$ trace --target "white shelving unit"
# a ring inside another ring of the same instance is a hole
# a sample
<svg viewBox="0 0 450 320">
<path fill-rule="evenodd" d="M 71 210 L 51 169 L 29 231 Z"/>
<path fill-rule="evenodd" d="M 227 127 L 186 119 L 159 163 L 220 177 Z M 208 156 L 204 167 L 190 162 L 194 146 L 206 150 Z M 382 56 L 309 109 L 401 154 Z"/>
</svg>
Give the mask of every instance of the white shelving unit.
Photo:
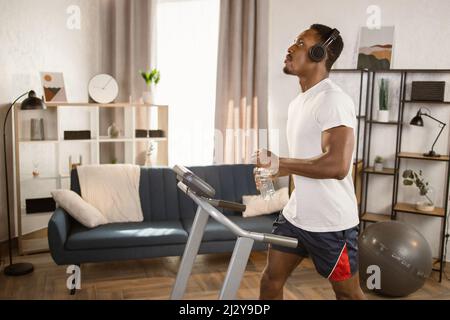
<svg viewBox="0 0 450 320">
<path fill-rule="evenodd" d="M 151 158 L 152 166 L 163 166 L 168 164 L 168 105 L 156 105 L 121 103 L 102 104 L 86 103 L 56 103 L 46 102 L 47 110 L 21 110 L 18 104 L 14 110 L 14 129 L 15 193 L 16 204 L 15 209 L 18 224 L 19 244 L 19 254 L 26 254 L 47 251 L 48 247 L 46 230 L 49 218 L 53 212 L 26 213 L 26 199 L 46 198 L 51 197 L 51 191 L 57 189 L 70 188 L 70 175 L 69 156 L 75 164 L 81 155 L 83 164 L 128 163 L 144 165 L 146 151 L 152 142 L 154 147 Z M 31 140 L 30 129 L 30 123 L 32 118 L 44 118 L 44 140 Z M 79 131 L 89 129 L 92 139 L 74 140 L 64 140 L 64 131 Z M 137 129 L 144 130 L 162 130 L 164 136 L 156 138 L 146 137 L 136 137 Z M 109 138 L 107 130 L 111 120 L 105 114 L 112 116 L 120 130 L 119 138 Z M 33 176 L 33 170 L 37 167 L 39 172 L 39 176 Z"/>
</svg>

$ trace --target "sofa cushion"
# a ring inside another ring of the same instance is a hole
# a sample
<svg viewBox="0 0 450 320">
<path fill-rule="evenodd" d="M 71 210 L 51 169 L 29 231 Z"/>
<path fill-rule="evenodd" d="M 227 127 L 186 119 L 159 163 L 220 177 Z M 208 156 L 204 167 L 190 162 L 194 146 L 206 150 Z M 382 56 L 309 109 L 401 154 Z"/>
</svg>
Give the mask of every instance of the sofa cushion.
<svg viewBox="0 0 450 320">
<path fill-rule="evenodd" d="M 54 199 L 58 204 L 58 206 L 62 208 L 75 219 L 79 222 L 86 227 L 91 228 L 108 223 L 107 219 L 103 215 L 98 209 L 87 202 L 76 193 L 74 191 L 65 189 L 59 189 L 51 192 Z"/>
<path fill-rule="evenodd" d="M 264 233 L 271 233 L 272 229 L 272 225 L 278 214 L 266 215 L 262 216 L 247 218 L 240 216 L 229 216 L 228 218 L 237 225 L 244 230 L 249 231 Z M 210 217 L 206 226 L 202 240 L 203 241 L 223 241 L 236 239 L 236 235 L 223 225 L 217 222 L 217 221 Z M 183 225 L 190 234 L 192 226 L 193 221 L 191 218 L 182 220 Z"/>
<path fill-rule="evenodd" d="M 275 191 L 275 192 L 270 199 L 266 200 L 260 195 L 243 196 L 243 204 L 246 205 L 246 210 L 242 213 L 243 217 L 253 217 L 272 213 L 277 211 L 281 211 L 287 204 L 289 200 L 289 195 L 287 186 Z"/>
<path fill-rule="evenodd" d="M 182 244 L 187 242 L 188 235 L 179 221 L 149 222 L 142 222 L 118 223 L 107 224 L 91 229 L 86 228 L 78 223 L 74 225 L 68 238 L 66 244 L 66 248 L 70 250 L 91 249 L 114 248 L 126 247 L 147 246 L 171 244 Z"/>
</svg>

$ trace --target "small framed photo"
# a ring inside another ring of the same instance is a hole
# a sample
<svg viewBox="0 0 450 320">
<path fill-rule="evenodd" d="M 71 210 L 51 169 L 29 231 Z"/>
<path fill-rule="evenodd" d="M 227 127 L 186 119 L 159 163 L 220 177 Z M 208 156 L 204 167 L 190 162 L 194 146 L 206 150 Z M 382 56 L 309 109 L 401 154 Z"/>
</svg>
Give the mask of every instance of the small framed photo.
<svg viewBox="0 0 450 320">
<path fill-rule="evenodd" d="M 45 102 L 67 102 L 67 99 L 65 87 L 63 73 L 59 72 L 41 72 L 41 81 L 43 88 Z"/>
</svg>

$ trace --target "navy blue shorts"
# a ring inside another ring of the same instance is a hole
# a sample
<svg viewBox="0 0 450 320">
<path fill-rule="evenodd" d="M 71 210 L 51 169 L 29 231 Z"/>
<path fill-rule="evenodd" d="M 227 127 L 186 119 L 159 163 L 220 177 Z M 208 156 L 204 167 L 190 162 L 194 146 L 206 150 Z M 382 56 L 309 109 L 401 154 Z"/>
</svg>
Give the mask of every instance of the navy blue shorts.
<svg viewBox="0 0 450 320">
<path fill-rule="evenodd" d="M 346 230 L 334 232 L 308 232 L 293 225 L 280 213 L 278 217 L 273 224 L 272 234 L 298 238 L 298 248 L 290 248 L 277 245 L 271 245 L 271 248 L 279 251 L 296 254 L 302 257 L 311 257 L 316 269 L 320 275 L 332 281 L 341 281 L 346 280 L 353 276 L 358 270 L 358 241 L 359 225 Z"/>
</svg>

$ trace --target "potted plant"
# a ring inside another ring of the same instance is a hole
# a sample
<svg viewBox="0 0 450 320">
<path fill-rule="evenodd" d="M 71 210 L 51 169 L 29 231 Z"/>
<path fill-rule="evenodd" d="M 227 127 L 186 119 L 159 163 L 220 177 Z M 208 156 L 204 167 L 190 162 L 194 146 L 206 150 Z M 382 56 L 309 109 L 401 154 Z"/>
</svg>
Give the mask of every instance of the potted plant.
<svg viewBox="0 0 450 320">
<path fill-rule="evenodd" d="M 386 79 L 381 79 L 380 87 L 379 92 L 379 104 L 378 117 L 378 121 L 383 122 L 388 122 L 389 120 L 388 99 L 388 91 L 389 93 L 388 84 L 388 80 Z"/>
<path fill-rule="evenodd" d="M 149 104 L 153 103 L 153 93 L 154 93 L 153 87 L 159 83 L 160 79 L 160 71 L 155 68 L 150 71 L 142 71 L 141 69 L 140 73 L 144 80 L 146 84 L 147 88 L 147 90 L 143 92 L 143 102 L 147 104 Z"/>
<path fill-rule="evenodd" d="M 419 170 L 418 175 L 415 171 L 407 169 L 403 173 L 403 184 L 406 186 L 412 186 L 414 183 L 419 190 L 420 199 L 416 203 L 416 209 L 422 211 L 433 211 L 435 207 L 434 202 L 433 195 L 433 191 L 428 182 L 424 181 L 422 174 L 422 170 Z"/>
<path fill-rule="evenodd" d="M 384 158 L 383 158 L 380 156 L 376 156 L 374 162 L 374 171 L 381 172 L 379 171 L 383 171 L 384 163 Z"/>
</svg>

